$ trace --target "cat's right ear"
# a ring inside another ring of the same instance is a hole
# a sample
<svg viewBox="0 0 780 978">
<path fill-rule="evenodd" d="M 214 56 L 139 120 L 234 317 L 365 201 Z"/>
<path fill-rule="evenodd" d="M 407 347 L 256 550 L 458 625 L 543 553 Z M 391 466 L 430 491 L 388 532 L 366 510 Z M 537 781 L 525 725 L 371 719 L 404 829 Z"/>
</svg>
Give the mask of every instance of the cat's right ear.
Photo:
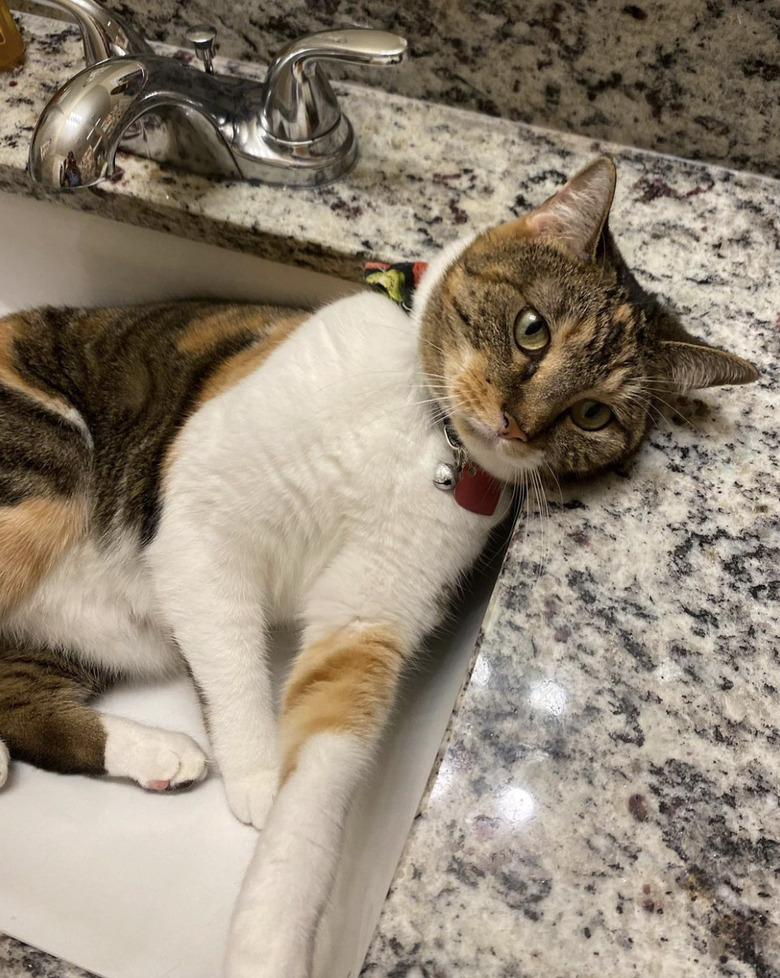
<svg viewBox="0 0 780 978">
<path fill-rule="evenodd" d="M 561 189 L 542 204 L 519 219 L 499 226 L 493 230 L 492 236 L 502 238 L 515 237 L 529 239 L 555 247 L 576 259 L 584 261 L 592 260 L 610 211 L 616 184 L 616 168 L 612 159 L 605 156 L 595 160 L 569 180 Z"/>
</svg>

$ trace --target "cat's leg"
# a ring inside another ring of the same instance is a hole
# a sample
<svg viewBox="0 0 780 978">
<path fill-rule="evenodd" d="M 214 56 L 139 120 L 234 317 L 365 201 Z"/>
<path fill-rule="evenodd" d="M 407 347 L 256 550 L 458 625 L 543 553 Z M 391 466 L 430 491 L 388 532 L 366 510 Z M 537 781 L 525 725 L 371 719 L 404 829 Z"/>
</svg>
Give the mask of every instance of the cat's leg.
<svg viewBox="0 0 780 978">
<path fill-rule="evenodd" d="M 107 679 L 73 661 L 45 649 L 0 650 L 0 785 L 4 768 L 7 775 L 8 756 L 54 772 L 128 777 L 149 790 L 171 790 L 183 788 L 203 779 L 207 771 L 207 760 L 202 750 L 186 735 L 147 726 L 125 718 L 100 713 L 87 703 L 109 685 Z"/>
<path fill-rule="evenodd" d="M 343 840 L 344 824 L 354 792 L 370 765 L 380 736 L 389 715 L 408 650 L 408 642 L 393 625 L 368 625 L 342 627 L 309 644 L 296 661 L 286 689 L 280 722 L 283 753 L 282 785 L 246 877 L 232 922 L 227 963 L 227 978 L 309 978 L 317 927 L 331 890 Z"/>
<path fill-rule="evenodd" d="M 248 576 L 240 553 L 233 553 L 224 534 L 211 527 L 169 515 L 163 519 L 158 535 L 148 552 L 161 609 L 186 660 L 200 696 L 214 756 L 224 781 L 229 805 L 239 820 L 262 828 L 278 787 L 278 761 L 276 724 L 271 683 L 266 660 L 266 637 L 257 575 Z"/>
<path fill-rule="evenodd" d="M 10 761 L 10 755 L 8 749 L 3 741 L 0 739 L 0 788 L 5 784 L 8 776 Z"/>
</svg>

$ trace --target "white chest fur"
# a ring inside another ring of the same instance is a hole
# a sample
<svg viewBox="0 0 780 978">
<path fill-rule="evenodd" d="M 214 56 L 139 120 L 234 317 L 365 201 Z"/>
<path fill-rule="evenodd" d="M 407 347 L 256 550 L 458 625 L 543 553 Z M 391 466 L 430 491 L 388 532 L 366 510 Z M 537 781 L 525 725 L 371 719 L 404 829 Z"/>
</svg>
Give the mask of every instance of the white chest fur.
<svg viewBox="0 0 780 978">
<path fill-rule="evenodd" d="M 335 563 L 343 569 L 334 589 L 340 591 L 350 577 L 356 614 L 418 618 L 418 623 L 428 622 L 432 609 L 425 608 L 437 591 L 471 564 L 506 509 L 506 500 L 492 519 L 466 512 L 432 484 L 436 463 L 451 456 L 418 376 L 415 326 L 405 314 L 383 297 L 366 294 L 345 299 L 315 314 L 251 376 L 205 406 L 188 424 L 180 439 L 178 457 L 169 477 L 161 531 L 150 549 L 152 558 L 164 562 L 167 547 L 184 545 L 176 525 L 183 517 L 190 526 L 193 517 L 228 545 L 263 598 L 268 619 L 297 617 L 305 612 L 309 597 L 317 602 L 316 618 L 327 628 L 327 618 L 343 616 L 343 606 L 328 612 L 329 589 L 313 587 Z M 393 600 L 400 605 L 394 615 L 387 605 Z"/>
<path fill-rule="evenodd" d="M 345 616 L 389 620 L 417 635 L 435 622 L 437 593 L 473 562 L 509 503 L 505 501 L 492 519 L 466 512 L 432 484 L 436 464 L 452 457 L 418 378 L 415 323 L 387 299 L 368 293 L 345 299 L 313 315 L 255 373 L 204 406 L 184 427 L 167 483 L 160 531 L 145 554 L 123 539 L 102 553 L 90 541 L 73 550 L 2 627 L 29 640 L 71 649 L 92 662 L 135 674 L 164 672 L 174 666 L 178 658 L 169 638 L 172 629 L 156 599 L 156 590 L 179 578 L 174 569 L 197 559 L 196 554 L 230 568 L 264 623 L 304 618 L 325 630 Z"/>
</svg>

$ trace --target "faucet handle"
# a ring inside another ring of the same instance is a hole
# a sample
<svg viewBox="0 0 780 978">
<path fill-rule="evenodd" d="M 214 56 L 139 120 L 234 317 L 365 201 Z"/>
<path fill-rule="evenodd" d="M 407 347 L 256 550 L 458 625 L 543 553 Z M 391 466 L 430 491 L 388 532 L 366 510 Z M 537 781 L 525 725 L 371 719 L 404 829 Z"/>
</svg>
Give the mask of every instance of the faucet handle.
<svg viewBox="0 0 780 978">
<path fill-rule="evenodd" d="M 303 66 L 310 60 L 323 59 L 340 60 L 357 64 L 384 65 L 396 64 L 403 60 L 406 54 L 408 43 L 405 38 L 386 31 L 368 28 L 353 28 L 318 32 L 292 42 L 277 58 L 277 62 L 289 59 Z"/>
<path fill-rule="evenodd" d="M 217 35 L 217 30 L 213 26 L 204 24 L 190 28 L 186 33 L 187 40 L 191 43 L 197 57 L 204 65 L 204 69 L 207 74 L 214 74 L 213 61 L 215 50 L 215 42 Z"/>
<path fill-rule="evenodd" d="M 310 141 L 326 134 L 338 124 L 341 114 L 336 96 L 319 64 L 321 60 L 334 60 L 357 64 L 382 66 L 396 64 L 404 60 L 408 44 L 405 38 L 382 30 L 354 28 L 319 32 L 294 41 L 281 52 L 269 69 L 265 83 L 266 94 L 260 124 L 274 138 L 288 142 Z"/>
</svg>

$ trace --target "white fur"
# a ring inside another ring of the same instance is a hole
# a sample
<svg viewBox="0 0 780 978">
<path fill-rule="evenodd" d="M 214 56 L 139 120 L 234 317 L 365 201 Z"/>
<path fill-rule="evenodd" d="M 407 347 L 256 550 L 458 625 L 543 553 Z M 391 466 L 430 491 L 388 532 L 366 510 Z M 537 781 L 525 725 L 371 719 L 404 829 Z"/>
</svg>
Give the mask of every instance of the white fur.
<svg viewBox="0 0 780 978">
<path fill-rule="evenodd" d="M 143 787 L 162 790 L 200 781 L 207 775 L 207 760 L 205 754 L 191 738 L 186 735 L 144 725 L 128 719 L 104 714 L 101 719 L 106 735 L 105 758 L 104 763 L 107 775 L 132 778 Z"/>
<path fill-rule="evenodd" d="M 431 424 L 431 412 L 417 374 L 415 328 L 406 315 L 382 297 L 368 293 L 342 300 L 314 315 L 250 377 L 206 405 L 185 427 L 168 481 L 168 493 L 159 530 L 147 553 L 162 610 L 211 706 L 212 743 L 236 814 L 245 819 L 246 803 L 237 786 L 255 778 L 269 785 L 278 762 L 274 719 L 264 653 L 266 626 L 280 619 L 304 619 L 312 640 L 359 621 L 392 625 L 412 644 L 435 623 L 437 594 L 473 562 L 506 506 L 492 519 L 471 514 L 432 485 L 436 463 L 451 456 L 440 428 Z"/>
<path fill-rule="evenodd" d="M 0 739 L 0 788 L 4 786 L 7 780 L 10 764 L 10 757 L 9 752 L 4 742 Z"/>
<path fill-rule="evenodd" d="M 431 261 L 416 290 L 413 302 L 412 318 L 417 330 L 419 330 L 424 310 L 436 285 L 448 270 L 466 249 L 476 238 L 477 234 L 471 234 L 452 242 L 440 251 Z"/>
<path fill-rule="evenodd" d="M 468 243 L 458 242 L 432 263 L 412 318 L 382 297 L 368 292 L 344 299 L 311 316 L 254 373 L 203 406 L 184 426 L 168 478 L 157 536 L 142 555 L 121 538 L 108 555 L 87 544 L 74 551 L 4 627 L 24 636 L 64 645 L 90 661 L 135 672 L 163 670 L 177 664 L 177 645 L 208 703 L 212 745 L 232 809 L 241 820 L 267 826 L 247 878 L 234 925 L 235 946 L 228 969 L 231 978 L 307 977 L 318 918 L 329 892 L 346 812 L 355 786 L 371 759 L 372 747 L 352 736 L 321 733 L 304 745 L 296 769 L 273 804 L 280 758 L 266 656 L 266 629 L 279 620 L 302 622 L 307 643 L 342 629 L 381 626 L 393 630 L 413 649 L 437 621 L 437 597 L 472 564 L 510 505 L 508 492 L 491 518 L 469 512 L 432 484 L 436 464 L 452 458 L 419 376 L 416 352 L 419 310 L 438 278 Z M 192 741 L 106 717 L 108 769 L 144 783 L 202 777 L 204 758 Z"/>
<path fill-rule="evenodd" d="M 342 830 L 352 793 L 367 769 L 372 753 L 354 735 L 326 733 L 313 737 L 302 751 L 297 769 L 284 788 L 262 833 L 235 910 L 230 933 L 226 978 L 308 978 L 311 972 L 317 923 L 328 898 L 339 856 Z"/>
<path fill-rule="evenodd" d="M 180 667 L 181 660 L 165 622 L 156 612 L 151 579 L 135 543 L 119 535 L 110 546 L 100 549 L 90 540 L 71 549 L 49 574 L 43 583 L 2 620 L 2 633 L 30 642 L 72 650 L 86 662 L 130 675 L 159 675 Z"/>
<path fill-rule="evenodd" d="M 244 785 L 253 780 L 271 791 L 279 756 L 264 657 L 264 628 L 278 619 L 302 619 L 306 625 L 304 645 L 348 626 L 380 624 L 392 627 L 413 647 L 436 622 L 438 594 L 472 564 L 509 505 L 506 497 L 494 517 L 475 516 L 432 485 L 436 463 L 451 457 L 440 427 L 431 424 L 431 411 L 417 371 L 415 322 L 381 297 L 365 293 L 334 304 L 311 317 L 256 373 L 205 406 L 187 425 L 180 439 L 159 531 L 148 552 L 161 607 L 211 705 L 211 736 L 234 812 L 247 819 Z M 234 926 L 228 968 L 230 978 L 307 977 L 319 914 L 328 895 L 350 797 L 371 755 L 370 747 L 344 735 L 320 734 L 311 739 L 272 808 L 246 881 Z M 269 806 L 249 800 L 250 817 L 261 825 Z"/>
</svg>

